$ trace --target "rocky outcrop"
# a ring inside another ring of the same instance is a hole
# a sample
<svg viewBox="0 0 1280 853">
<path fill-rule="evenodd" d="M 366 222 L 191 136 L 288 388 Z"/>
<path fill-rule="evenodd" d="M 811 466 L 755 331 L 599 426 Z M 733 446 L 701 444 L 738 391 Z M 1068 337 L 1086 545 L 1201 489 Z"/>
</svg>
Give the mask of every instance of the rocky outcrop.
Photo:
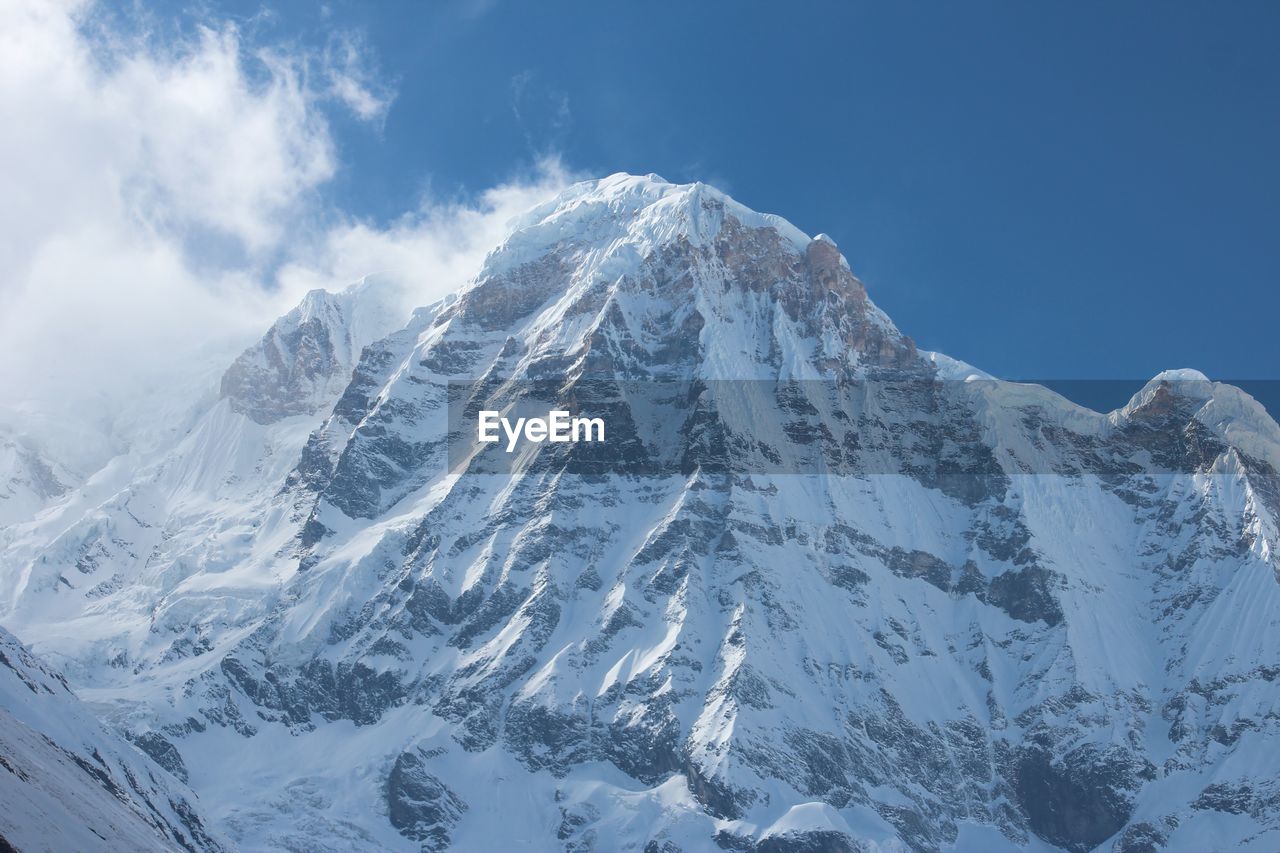
<svg viewBox="0 0 1280 853">
<path fill-rule="evenodd" d="M 394 827 L 406 838 L 421 842 L 423 851 L 445 851 L 450 845 L 450 831 L 467 808 L 466 804 L 436 777 L 427 770 L 433 754 L 414 749 L 402 752 L 396 759 L 387 778 L 386 797 L 389 819 Z"/>
<path fill-rule="evenodd" d="M 405 318 L 400 307 L 400 288 L 386 279 L 370 278 L 337 294 L 318 289 L 308 293 L 299 305 L 274 323 L 261 340 L 238 357 L 221 378 L 221 396 L 229 400 L 234 410 L 261 424 L 269 424 L 291 416 L 309 415 L 332 404 L 351 380 L 351 373 L 364 346 L 385 336 L 401 326 Z"/>
</svg>

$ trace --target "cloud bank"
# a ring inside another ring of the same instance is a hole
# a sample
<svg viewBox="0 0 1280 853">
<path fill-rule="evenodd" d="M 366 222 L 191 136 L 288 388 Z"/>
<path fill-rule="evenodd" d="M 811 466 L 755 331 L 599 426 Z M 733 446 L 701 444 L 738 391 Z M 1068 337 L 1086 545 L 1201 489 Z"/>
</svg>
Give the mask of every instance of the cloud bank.
<svg viewBox="0 0 1280 853">
<path fill-rule="evenodd" d="M 341 168 L 330 120 L 339 110 L 374 124 L 382 121 L 393 99 L 372 73 L 358 40 L 338 35 L 325 49 L 256 44 L 230 22 L 208 21 L 192 34 L 162 39 L 142 23 L 124 31 L 83 1 L 0 4 L 0 112 L 7 129 L 0 139 L 0 300 L 0 427 L 28 432 L 36 426 L 88 431 L 69 419 L 97 417 L 110 442 L 137 439 L 137 423 L 156 417 L 152 402 L 189 384 L 191 394 L 205 392 L 228 358 L 312 287 L 335 289 L 372 272 L 390 273 L 406 283 L 406 305 L 427 303 L 466 282 L 513 216 L 564 186 L 568 176 L 555 160 L 545 161 L 516 181 L 483 192 L 470 204 L 425 200 L 388 227 L 360 221 L 325 201 L 322 190 Z"/>
</svg>

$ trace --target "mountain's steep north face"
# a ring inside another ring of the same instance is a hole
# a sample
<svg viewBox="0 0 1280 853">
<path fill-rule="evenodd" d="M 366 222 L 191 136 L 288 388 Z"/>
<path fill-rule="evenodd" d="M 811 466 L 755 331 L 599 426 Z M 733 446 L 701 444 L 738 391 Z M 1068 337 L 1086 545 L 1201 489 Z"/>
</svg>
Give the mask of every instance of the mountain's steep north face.
<svg viewBox="0 0 1280 853">
<path fill-rule="evenodd" d="M 341 301 L 314 294 L 227 370 L 220 400 L 171 448 L 133 465 L 109 493 L 69 489 L 33 518 L 0 529 L 1 619 L 111 713 L 112 723 L 182 769 L 216 830 L 244 849 L 373 850 L 1155 850 L 1280 849 L 1280 689 L 1279 426 L 1244 392 L 1187 370 L 1158 375 L 1121 410 L 1096 414 L 1037 386 L 1004 382 L 913 343 L 872 302 L 833 242 L 750 210 L 710 187 L 618 175 L 576 185 L 521 217 L 467 287 L 397 323 L 356 324 L 362 290 Z M 468 444 L 475 405 L 515 412 L 547 390 L 606 417 L 605 445 L 528 444 L 501 459 Z"/>
</svg>

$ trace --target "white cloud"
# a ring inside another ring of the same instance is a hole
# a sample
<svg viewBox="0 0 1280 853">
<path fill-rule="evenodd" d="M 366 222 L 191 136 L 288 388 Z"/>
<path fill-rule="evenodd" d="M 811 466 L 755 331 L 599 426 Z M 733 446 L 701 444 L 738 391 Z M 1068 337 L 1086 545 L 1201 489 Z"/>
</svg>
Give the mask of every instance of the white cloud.
<svg viewBox="0 0 1280 853">
<path fill-rule="evenodd" d="M 512 219 L 562 189 L 570 181 L 570 174 L 557 159 L 544 159 L 526 179 L 491 188 L 472 203 L 425 201 L 419 209 L 405 214 L 386 228 L 354 220 L 330 228 L 308 256 L 283 266 L 277 278 L 290 292 L 300 292 L 336 281 L 349 281 L 373 272 L 387 273 L 405 284 L 414 304 L 426 304 L 460 287 L 477 272 L 485 254 L 502 240 Z"/>
<path fill-rule="evenodd" d="M 384 85 L 373 76 L 367 65 L 367 52 L 358 40 L 349 34 L 339 33 L 334 36 L 326 50 L 324 66 L 328 77 L 330 93 L 358 117 L 367 121 L 379 121 L 383 118 L 393 98 Z"/>
<path fill-rule="evenodd" d="M 562 186 L 567 177 L 556 162 L 543 163 L 529 178 L 484 192 L 474 204 L 426 202 L 385 229 L 325 206 L 320 191 L 340 167 L 327 114 L 341 108 L 368 122 L 381 122 L 391 99 L 372 73 L 359 40 L 337 34 L 324 50 L 256 45 L 231 24 L 210 22 L 193 35 L 166 43 L 151 33 L 104 28 L 91 5 L 79 2 L 0 3 L 0 164 L 0 405 L 0 416 L 41 411 L 46 419 L 96 412 L 108 420 L 138 419 L 147 402 L 189 380 L 198 365 L 217 366 L 311 287 L 337 288 L 374 270 L 398 273 L 412 286 L 412 302 L 425 303 L 466 282 L 511 216 Z"/>
<path fill-rule="evenodd" d="M 280 52 L 247 50 L 235 27 L 203 28 L 193 40 L 166 47 L 155 46 L 144 34 L 129 36 L 101 32 L 94 42 L 78 27 L 90 10 L 77 4 L 5 3 L 0 13 L 0 100 L 7 118 L 3 146 L 7 189 L 22 195 L 24 211 L 6 214 L 32 240 L 6 240 L 6 251 L 32 249 L 42 236 L 100 220 L 107 211 L 129 218 L 133 225 L 171 234 L 208 232 L 251 253 L 272 246 L 309 191 L 333 176 L 337 160 L 304 62 Z M 325 75 L 339 81 L 345 76 L 335 69 Z M 255 80 L 249 63 L 261 68 Z"/>
</svg>

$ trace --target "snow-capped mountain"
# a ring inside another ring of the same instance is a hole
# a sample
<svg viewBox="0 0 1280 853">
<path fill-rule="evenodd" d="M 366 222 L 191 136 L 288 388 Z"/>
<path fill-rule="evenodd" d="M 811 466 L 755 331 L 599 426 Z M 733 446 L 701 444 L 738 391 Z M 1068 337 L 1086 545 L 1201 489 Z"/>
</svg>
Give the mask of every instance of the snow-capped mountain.
<svg viewBox="0 0 1280 853">
<path fill-rule="evenodd" d="M 358 290 L 339 298 L 314 293 L 226 371 L 221 394 L 176 446 L 93 493 L 81 488 L 38 517 L 0 531 L 7 594 L 0 617 L 110 713 L 112 724 L 180 760 L 214 825 L 244 849 L 823 850 L 1169 850 L 1280 847 L 1278 692 L 1280 428 L 1247 394 L 1187 370 L 1160 374 L 1119 411 L 1095 414 L 1040 387 L 1002 382 L 939 354 L 922 352 L 873 304 L 832 241 L 747 209 L 710 187 L 621 175 L 577 185 L 523 216 L 463 291 L 415 314 L 399 331 Z M 516 408 L 549 382 L 561 396 L 601 406 L 611 427 L 603 456 L 584 445 L 528 445 L 498 474 L 460 440 L 455 396 Z"/>
<path fill-rule="evenodd" d="M 0 628 L 0 771 L 0 849 L 26 851 L 188 850 L 213 851 L 224 849 L 202 820 L 195 797 L 179 781 L 139 750 L 104 728 L 68 687 L 63 677 L 37 659 L 9 633 Z"/>
</svg>

